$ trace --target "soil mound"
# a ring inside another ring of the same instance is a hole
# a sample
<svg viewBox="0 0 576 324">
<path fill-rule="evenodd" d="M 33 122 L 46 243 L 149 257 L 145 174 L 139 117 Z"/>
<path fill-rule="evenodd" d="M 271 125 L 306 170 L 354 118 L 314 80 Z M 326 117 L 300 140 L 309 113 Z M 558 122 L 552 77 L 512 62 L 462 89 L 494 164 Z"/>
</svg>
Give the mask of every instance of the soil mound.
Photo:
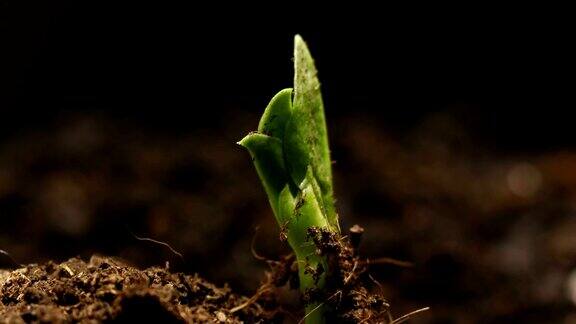
<svg viewBox="0 0 576 324">
<path fill-rule="evenodd" d="M 142 271 L 111 258 L 93 256 L 88 262 L 75 258 L 59 264 L 52 262 L 40 265 L 29 265 L 12 271 L 0 270 L 0 318 L 3 323 L 56 323 L 69 322 L 92 323 L 106 322 L 121 323 L 143 322 L 160 323 L 243 323 L 274 322 L 274 315 L 261 305 L 246 297 L 236 295 L 227 287 L 217 287 L 196 276 L 185 275 L 181 273 L 171 273 L 168 268 L 153 267 Z"/>
</svg>

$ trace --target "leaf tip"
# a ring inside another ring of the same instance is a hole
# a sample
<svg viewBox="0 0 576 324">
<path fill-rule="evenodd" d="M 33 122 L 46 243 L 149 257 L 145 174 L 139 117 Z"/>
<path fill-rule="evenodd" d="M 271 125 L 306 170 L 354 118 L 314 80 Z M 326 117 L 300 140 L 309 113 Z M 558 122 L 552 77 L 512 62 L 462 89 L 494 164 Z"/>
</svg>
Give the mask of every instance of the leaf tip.
<svg viewBox="0 0 576 324">
<path fill-rule="evenodd" d="M 301 35 L 300 34 L 296 34 L 294 38 L 295 48 L 298 48 L 298 46 L 302 46 L 303 43 L 305 46 L 305 43 Z"/>
<path fill-rule="evenodd" d="M 245 148 L 249 148 L 249 143 L 251 139 L 252 139 L 254 134 L 256 134 L 256 132 L 250 132 L 250 133 L 241 139 L 240 141 L 236 142 L 236 144 L 241 146 Z"/>
<path fill-rule="evenodd" d="M 306 57 L 310 57 L 311 58 L 308 47 L 306 43 L 302 37 L 298 34 L 296 34 L 294 38 L 294 51 L 295 61 L 304 54 L 305 54 Z"/>
</svg>

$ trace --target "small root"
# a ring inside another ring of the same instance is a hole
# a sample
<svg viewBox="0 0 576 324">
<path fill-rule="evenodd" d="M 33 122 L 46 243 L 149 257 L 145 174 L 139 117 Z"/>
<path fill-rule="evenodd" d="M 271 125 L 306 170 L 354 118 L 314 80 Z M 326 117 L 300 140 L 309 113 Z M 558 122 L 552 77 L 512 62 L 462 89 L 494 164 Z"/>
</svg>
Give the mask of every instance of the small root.
<svg viewBox="0 0 576 324">
<path fill-rule="evenodd" d="M 387 309 L 386 312 L 388 318 L 388 322 L 391 323 L 394 321 L 393 317 L 389 309 Z"/>
<path fill-rule="evenodd" d="M 172 247 L 168 243 L 156 240 L 151 238 L 145 237 L 140 237 L 131 232 L 130 232 L 134 238 L 140 241 L 146 241 L 161 245 L 166 247 L 174 254 L 180 257 L 181 260 L 184 261 L 184 259 L 183 255 Z"/>
<path fill-rule="evenodd" d="M 399 260 L 392 258 L 385 257 L 381 257 L 381 258 L 374 259 L 370 260 L 371 259 L 366 259 L 365 261 L 361 261 L 362 265 L 381 264 L 389 264 L 394 265 L 400 267 L 409 268 L 414 266 L 415 265 L 411 262 Z"/>
<path fill-rule="evenodd" d="M 390 324 L 398 324 L 406 322 L 408 320 L 413 317 L 413 316 L 429 310 L 431 308 L 429 307 L 425 307 L 411 312 L 400 317 L 392 321 Z"/>
<path fill-rule="evenodd" d="M 320 302 L 322 303 L 319 303 L 316 307 L 306 314 L 305 315 L 298 323 L 298 324 L 302 324 L 307 317 L 313 313 L 322 306 L 324 305 L 324 302 Z"/>
<path fill-rule="evenodd" d="M 234 313 L 243 309 L 244 308 L 249 306 L 257 301 L 260 296 L 266 292 L 271 291 L 272 287 L 269 285 L 265 285 L 261 287 L 260 287 L 254 295 L 245 302 L 240 305 L 233 308 L 229 310 L 230 313 Z"/>
<path fill-rule="evenodd" d="M 271 261 L 268 259 L 258 254 L 255 249 L 255 245 L 257 236 L 259 230 L 259 226 L 256 226 L 254 234 L 252 238 L 250 249 L 251 249 L 251 252 L 254 258 L 260 261 Z"/>
<path fill-rule="evenodd" d="M 324 301 L 320 303 L 303 317 L 298 323 L 299 324 L 303 323 L 306 318 L 310 315 L 316 311 L 328 301 L 335 297 L 335 296 L 339 294 L 341 295 L 343 291 L 339 290 L 329 297 Z"/>
<path fill-rule="evenodd" d="M 344 280 L 344 285 L 348 285 L 347 284 L 351 278 L 352 278 L 355 273 L 356 267 L 357 269 L 358 262 L 359 261 L 355 260 L 353 267 L 349 274 Z"/>
<path fill-rule="evenodd" d="M 359 324 L 365 323 L 369 322 L 368 321 L 372 316 L 372 314 L 368 314 L 368 316 L 364 319 L 359 322 Z"/>
</svg>

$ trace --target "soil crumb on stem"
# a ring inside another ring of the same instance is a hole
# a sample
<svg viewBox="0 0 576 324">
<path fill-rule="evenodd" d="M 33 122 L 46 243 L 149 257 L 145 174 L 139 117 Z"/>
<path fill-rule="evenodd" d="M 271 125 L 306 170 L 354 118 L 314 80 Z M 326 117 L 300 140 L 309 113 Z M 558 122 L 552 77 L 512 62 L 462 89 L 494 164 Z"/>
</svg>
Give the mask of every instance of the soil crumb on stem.
<svg viewBox="0 0 576 324">
<path fill-rule="evenodd" d="M 317 247 L 317 253 L 327 257 L 330 271 L 327 275 L 327 282 L 324 295 L 317 301 L 323 303 L 334 311 L 328 313 L 329 321 L 343 323 L 388 323 L 390 318 L 389 305 L 381 294 L 372 293 L 368 287 L 367 273 L 367 267 L 360 262 L 357 250 L 363 229 L 356 225 L 350 230 L 352 235 L 344 236 L 321 228 L 310 228 L 307 233 Z"/>
<path fill-rule="evenodd" d="M 363 229 L 357 225 L 351 229 L 352 235 L 344 236 L 324 229 L 312 227 L 308 231 L 308 235 L 316 247 L 316 253 L 326 257 L 328 262 L 328 269 L 305 269 L 314 276 L 319 276 L 326 271 L 326 288 L 322 291 L 309 290 L 301 296 L 301 302 L 306 303 L 316 303 L 327 307 L 326 317 L 327 323 L 395 323 L 389 311 L 389 305 L 381 294 L 372 292 L 369 286 L 374 286 L 374 281 L 370 276 L 367 270 L 367 262 L 363 262 L 358 255 L 357 250 Z M 290 288 L 298 288 L 298 268 L 296 264 L 296 260 L 293 255 L 282 257 L 279 261 L 268 261 L 271 270 L 267 275 L 267 281 L 264 285 L 272 285 L 280 287 L 290 283 Z M 309 314 L 302 314 L 299 323 L 303 321 Z"/>
<path fill-rule="evenodd" d="M 50 262 L 40 265 L 29 265 L 13 271 L 0 270 L 0 321 L 8 323 L 63 323 L 72 322 L 91 323 L 108 322 L 125 323 L 140 322 L 163 323 L 265 323 L 278 321 L 276 314 L 263 304 L 232 293 L 228 287 L 219 288 L 198 277 L 170 272 L 164 268 L 155 267 L 144 270 L 139 270 L 114 259 L 94 256 L 87 262 L 74 258 L 60 264 Z"/>
</svg>

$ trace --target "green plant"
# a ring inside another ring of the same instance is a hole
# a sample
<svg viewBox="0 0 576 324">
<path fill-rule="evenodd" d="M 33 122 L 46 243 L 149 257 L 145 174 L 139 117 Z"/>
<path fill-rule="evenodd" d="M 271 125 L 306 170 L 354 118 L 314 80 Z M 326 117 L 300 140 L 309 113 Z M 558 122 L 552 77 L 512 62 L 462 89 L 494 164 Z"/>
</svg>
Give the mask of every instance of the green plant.
<svg viewBox="0 0 576 324">
<path fill-rule="evenodd" d="M 326 274 L 329 270 L 326 257 L 318 254 L 317 248 L 308 233 L 310 228 L 319 228 L 335 233 L 340 233 L 338 218 L 334 205 L 331 163 L 323 104 L 316 68 L 307 46 L 300 36 L 296 35 L 295 39 L 294 58 L 295 73 L 294 80 L 294 89 L 284 89 L 274 96 L 264 112 L 259 123 L 257 132 L 252 132 L 238 143 L 250 151 L 258 174 L 265 189 L 272 209 L 281 230 L 295 254 L 299 270 L 300 291 L 306 296 L 315 291 L 322 291 L 326 283 Z M 323 306 L 313 299 L 306 304 L 306 323 L 316 323 L 323 322 L 324 314 Z"/>
</svg>

